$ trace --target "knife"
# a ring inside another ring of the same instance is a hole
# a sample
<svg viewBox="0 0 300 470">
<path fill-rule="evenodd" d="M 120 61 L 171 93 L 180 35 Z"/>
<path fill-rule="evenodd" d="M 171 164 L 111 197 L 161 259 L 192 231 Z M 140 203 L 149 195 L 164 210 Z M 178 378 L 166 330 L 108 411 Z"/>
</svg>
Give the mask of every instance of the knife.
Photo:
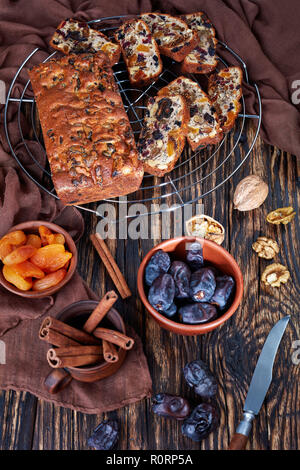
<svg viewBox="0 0 300 470">
<path fill-rule="evenodd" d="M 257 363 L 249 388 L 243 410 L 243 418 L 240 422 L 232 439 L 229 446 L 229 450 L 241 450 L 245 449 L 249 434 L 252 427 L 252 422 L 254 418 L 259 412 L 268 390 L 272 380 L 272 374 L 273 366 L 276 354 L 283 335 L 291 316 L 286 316 L 276 323 L 271 330 L 265 342 Z"/>
</svg>

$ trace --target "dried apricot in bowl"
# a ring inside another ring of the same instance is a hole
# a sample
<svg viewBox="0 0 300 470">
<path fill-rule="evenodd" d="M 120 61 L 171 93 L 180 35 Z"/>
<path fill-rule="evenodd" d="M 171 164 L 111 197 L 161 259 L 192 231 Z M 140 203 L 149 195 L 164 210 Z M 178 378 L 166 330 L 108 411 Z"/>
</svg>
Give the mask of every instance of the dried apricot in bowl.
<svg viewBox="0 0 300 470">
<path fill-rule="evenodd" d="M 31 258 L 31 262 L 33 263 L 41 269 L 45 271 L 53 271 L 62 267 L 67 262 L 69 258 L 68 257 L 61 267 L 59 266 L 60 262 L 60 258 L 62 255 L 64 260 L 65 249 L 63 245 L 59 244 L 53 244 L 51 245 L 46 245 L 38 249 L 35 254 Z"/>
<path fill-rule="evenodd" d="M 32 279 L 30 278 L 25 279 L 21 276 L 14 270 L 12 266 L 7 265 L 3 265 L 3 275 L 6 280 L 22 291 L 27 291 L 31 289 L 32 287 Z"/>
<path fill-rule="evenodd" d="M 15 249 L 10 253 L 3 259 L 3 264 L 5 265 L 9 265 L 18 264 L 23 262 L 32 257 L 36 253 L 37 249 L 31 245 L 22 245 Z"/>
<path fill-rule="evenodd" d="M 57 285 L 58 284 L 64 279 L 67 273 L 68 272 L 64 269 L 60 269 L 47 275 L 43 278 L 33 282 L 33 290 L 36 291 L 42 291 L 50 288 Z"/>
</svg>

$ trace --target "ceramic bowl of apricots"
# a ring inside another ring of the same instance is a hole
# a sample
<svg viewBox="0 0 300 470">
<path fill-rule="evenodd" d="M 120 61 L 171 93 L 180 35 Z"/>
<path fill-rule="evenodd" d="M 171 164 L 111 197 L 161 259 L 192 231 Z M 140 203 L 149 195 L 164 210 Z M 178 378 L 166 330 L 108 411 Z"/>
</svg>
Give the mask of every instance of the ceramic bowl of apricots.
<svg viewBox="0 0 300 470">
<path fill-rule="evenodd" d="M 12 227 L 9 232 L 0 239 L 0 284 L 8 290 L 23 297 L 34 298 L 39 298 L 54 294 L 64 286 L 71 278 L 75 271 L 77 263 L 77 250 L 74 242 L 71 236 L 63 229 L 57 225 L 49 222 L 39 221 L 28 221 Z"/>
</svg>

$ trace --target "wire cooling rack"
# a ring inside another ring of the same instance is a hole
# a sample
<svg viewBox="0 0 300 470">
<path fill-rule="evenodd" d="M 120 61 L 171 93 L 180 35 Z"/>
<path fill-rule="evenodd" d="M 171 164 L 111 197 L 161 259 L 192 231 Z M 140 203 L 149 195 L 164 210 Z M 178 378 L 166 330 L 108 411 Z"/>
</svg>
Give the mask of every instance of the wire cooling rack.
<svg viewBox="0 0 300 470">
<path fill-rule="evenodd" d="M 256 95 L 258 114 L 247 114 L 243 96 L 241 100 L 242 108 L 233 130 L 225 136 L 219 144 L 192 152 L 187 145 L 174 169 L 162 178 L 145 174 L 142 184 L 138 191 L 125 197 L 105 199 L 104 202 L 115 204 L 118 210 L 124 214 L 118 220 L 134 217 L 138 214 L 120 210 L 122 205 L 128 206 L 135 204 L 139 216 L 158 214 L 162 212 L 174 210 L 196 202 L 219 188 L 225 183 L 238 171 L 248 158 L 255 144 L 261 125 L 262 114 L 260 93 L 256 83 L 251 83 Z M 37 143 L 40 150 L 46 155 L 35 102 L 32 96 L 30 79 L 24 86 L 19 97 L 12 97 L 16 83 L 20 91 L 18 78 L 23 70 L 30 68 L 35 55 L 40 49 L 36 47 L 26 58 L 19 68 L 12 81 L 7 96 L 4 113 L 4 127 L 9 147 L 13 156 L 26 175 L 51 196 L 58 199 L 51 178 L 51 174 L 47 158 L 45 158 L 45 165 L 41 164 L 40 159 L 30 149 L 25 136 L 28 126 L 32 129 L 32 139 Z M 165 86 L 180 75 L 178 64 L 167 58 L 163 58 L 164 62 L 163 71 L 155 81 L 143 89 L 133 88 L 130 83 L 124 61 L 120 60 L 113 68 L 116 81 L 136 139 L 137 139 L 143 125 L 143 118 L 147 100 L 151 96 L 155 96 L 160 88 Z M 224 43 L 219 40 L 218 45 L 218 65 L 217 70 L 229 65 L 238 64 L 242 67 L 245 82 L 250 85 L 247 67 L 243 59 Z M 8 116 L 9 108 L 12 103 L 17 103 L 18 129 L 21 143 L 26 151 L 25 158 L 17 155 L 11 140 L 8 123 Z M 119 16 L 96 19 L 89 22 L 93 27 L 110 37 L 114 31 L 128 16 Z M 255 124 L 251 142 L 247 144 L 247 149 L 243 149 L 243 134 L 245 130 L 246 120 L 254 120 Z M 100 215 L 94 203 L 75 207 Z M 203 87 L 205 76 L 192 75 L 191 77 Z M 222 49 L 227 51 L 227 56 L 233 57 L 230 64 L 221 57 Z M 45 62 L 55 56 L 59 52 L 55 52 L 46 57 Z M 25 107 L 31 108 L 25 113 Z M 24 122 L 24 112 L 27 117 Z"/>
</svg>

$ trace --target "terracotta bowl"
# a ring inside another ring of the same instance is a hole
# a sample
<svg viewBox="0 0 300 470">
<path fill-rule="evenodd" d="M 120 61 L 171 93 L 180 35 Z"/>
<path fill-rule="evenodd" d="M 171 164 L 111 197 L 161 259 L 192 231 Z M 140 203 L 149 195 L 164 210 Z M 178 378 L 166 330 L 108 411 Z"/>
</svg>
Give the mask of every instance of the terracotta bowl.
<svg viewBox="0 0 300 470">
<path fill-rule="evenodd" d="M 221 325 L 231 317 L 237 309 L 241 301 L 243 293 L 243 278 L 239 267 L 234 259 L 224 248 L 212 241 L 184 236 L 165 241 L 159 244 L 148 253 L 143 260 L 139 268 L 137 282 L 139 295 L 144 305 L 149 313 L 160 326 L 174 333 L 185 335 L 198 335 L 207 333 Z M 197 325 L 189 325 L 173 321 L 155 310 L 148 301 L 145 290 L 144 277 L 145 268 L 153 254 L 160 249 L 173 255 L 171 259 L 185 260 L 186 248 L 186 243 L 197 241 L 201 242 L 203 249 L 203 256 L 204 260 L 214 265 L 218 268 L 225 274 L 231 275 L 235 280 L 236 286 L 235 295 L 231 304 L 227 311 L 226 311 L 215 319 L 209 322 Z"/>
<path fill-rule="evenodd" d="M 5 279 L 2 272 L 2 268 L 3 264 L 0 262 L 1 266 L 0 273 L 0 284 L 8 290 L 20 296 L 28 298 L 42 298 L 53 294 L 59 290 L 70 281 L 76 269 L 77 263 L 77 248 L 70 234 L 59 226 L 50 222 L 40 221 L 27 221 L 11 228 L 8 233 L 17 230 L 21 230 L 27 233 L 34 233 L 38 234 L 38 227 L 42 225 L 48 228 L 55 233 L 63 234 L 65 238 L 65 244 L 66 250 L 71 252 L 73 256 L 71 258 L 67 273 L 64 279 L 57 285 L 43 291 L 37 292 L 31 290 L 27 291 L 23 291 L 19 289 Z"/>
</svg>

